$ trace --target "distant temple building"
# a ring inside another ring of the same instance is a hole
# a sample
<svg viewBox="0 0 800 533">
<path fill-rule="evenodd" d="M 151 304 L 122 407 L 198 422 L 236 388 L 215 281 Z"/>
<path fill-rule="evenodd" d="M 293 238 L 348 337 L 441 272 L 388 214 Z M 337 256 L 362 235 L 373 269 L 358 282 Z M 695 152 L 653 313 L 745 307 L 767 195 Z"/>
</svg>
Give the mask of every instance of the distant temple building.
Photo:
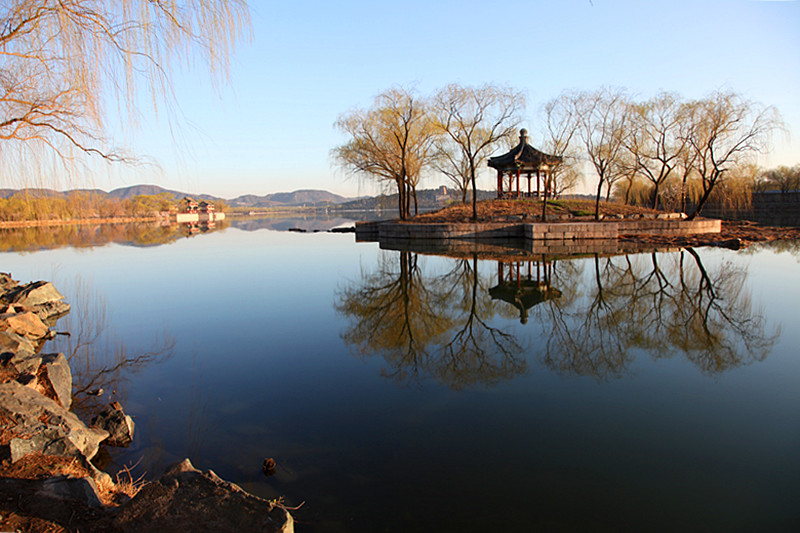
<svg viewBox="0 0 800 533">
<path fill-rule="evenodd" d="M 213 203 L 205 200 L 199 202 L 189 197 L 184 197 L 180 203 L 180 211 L 176 215 L 176 222 L 182 223 L 201 222 L 212 222 L 226 218 L 223 212 L 217 212 Z"/>
</svg>

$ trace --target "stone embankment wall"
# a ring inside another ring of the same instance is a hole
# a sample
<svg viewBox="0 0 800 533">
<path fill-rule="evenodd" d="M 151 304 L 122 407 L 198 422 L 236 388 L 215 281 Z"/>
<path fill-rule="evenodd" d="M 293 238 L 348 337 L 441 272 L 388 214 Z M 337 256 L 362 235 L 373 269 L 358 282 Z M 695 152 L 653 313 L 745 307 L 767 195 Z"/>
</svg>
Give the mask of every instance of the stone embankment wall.
<svg viewBox="0 0 800 533">
<path fill-rule="evenodd" d="M 800 191 L 781 192 L 776 190 L 753 194 L 750 209 L 736 209 L 717 204 L 707 204 L 702 212 L 703 217 L 719 218 L 727 220 L 748 220 L 767 225 L 778 226 L 800 226 Z M 691 207 L 688 212 L 692 211 Z"/>
<path fill-rule="evenodd" d="M 722 223 L 718 220 L 683 220 L 677 215 L 658 215 L 663 218 L 648 220 L 644 219 L 591 222 L 574 222 L 530 223 L 508 222 L 460 223 L 445 223 L 423 224 L 392 222 L 369 222 L 356 224 L 356 235 L 358 240 L 401 240 L 405 239 L 428 240 L 466 239 L 470 240 L 525 239 L 531 241 L 561 241 L 614 240 L 623 235 L 645 236 L 650 235 L 683 235 L 709 233 L 720 233 Z"/>
</svg>

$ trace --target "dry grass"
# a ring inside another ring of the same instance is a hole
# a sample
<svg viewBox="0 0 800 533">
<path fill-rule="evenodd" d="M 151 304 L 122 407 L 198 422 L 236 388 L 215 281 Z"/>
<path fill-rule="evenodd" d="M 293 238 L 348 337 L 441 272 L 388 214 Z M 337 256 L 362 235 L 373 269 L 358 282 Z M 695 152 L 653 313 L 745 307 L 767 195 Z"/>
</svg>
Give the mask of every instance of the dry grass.
<svg viewBox="0 0 800 533">
<path fill-rule="evenodd" d="M 78 459 L 58 456 L 51 456 L 38 453 L 32 453 L 12 464 L 9 462 L 0 464 L 0 477 L 22 479 L 42 479 L 62 475 L 79 478 L 93 478 L 93 472 Z M 135 479 L 130 470 L 134 467 L 123 467 L 122 471 L 117 474 L 115 482 L 106 477 L 100 477 L 95 480 L 100 501 L 106 506 L 116 506 L 122 501 L 135 496 L 146 483 L 143 476 Z"/>
<path fill-rule="evenodd" d="M 496 199 L 477 202 L 477 208 L 478 220 L 483 222 L 494 221 L 505 221 L 515 218 L 522 217 L 526 219 L 533 220 L 541 216 L 542 206 L 541 200 L 529 199 Z M 594 201 L 589 200 L 548 200 L 546 217 L 563 216 L 569 216 L 575 218 L 593 218 L 595 207 Z M 422 214 L 412 218 L 409 222 L 467 222 L 471 220 L 472 214 L 472 204 L 455 204 L 434 212 Z M 656 214 L 660 211 L 646 208 L 614 203 L 600 202 L 600 213 L 607 217 L 613 217 L 617 215 Z"/>
<path fill-rule="evenodd" d="M 122 470 L 116 474 L 116 481 L 113 485 L 113 493 L 118 501 L 120 495 L 130 498 L 134 498 L 142 488 L 148 483 L 145 479 L 145 475 L 143 474 L 136 478 L 132 474 L 131 470 L 136 467 L 136 464 L 129 466 L 123 466 Z"/>
</svg>

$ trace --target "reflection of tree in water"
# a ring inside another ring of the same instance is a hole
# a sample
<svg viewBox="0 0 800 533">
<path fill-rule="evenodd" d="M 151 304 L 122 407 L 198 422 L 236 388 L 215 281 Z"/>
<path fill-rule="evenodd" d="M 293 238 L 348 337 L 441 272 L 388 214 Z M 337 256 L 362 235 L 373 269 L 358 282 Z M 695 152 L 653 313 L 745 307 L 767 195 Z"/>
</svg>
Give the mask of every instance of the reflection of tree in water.
<svg viewBox="0 0 800 533">
<path fill-rule="evenodd" d="M 444 275 L 425 277 L 416 253 L 400 252 L 396 266 L 384 255 L 376 272 L 363 274 L 361 281 L 339 291 L 335 309 L 351 319 L 351 325 L 342 336 L 345 341 L 363 355 L 381 354 L 388 365 L 385 375 L 402 382 L 410 382 L 429 374 L 453 388 L 496 382 L 525 371 L 525 363 L 516 357 L 523 351 L 516 339 L 510 334 L 489 325 L 488 321 L 495 313 L 485 285 L 478 276 L 476 256 L 471 261 L 460 260 Z"/>
<path fill-rule="evenodd" d="M 779 332 L 767 334 L 765 320 L 760 310 L 753 311 L 749 293 L 743 290 L 747 270 L 730 262 L 724 262 L 713 272 L 708 272 L 697 253 L 690 248 L 675 254 L 661 255 L 657 254 L 603 258 L 595 256 L 593 286 L 572 307 L 555 300 L 543 309 L 542 326 L 550 329 L 543 359 L 546 364 L 557 371 L 606 379 L 623 374 L 632 360 L 631 349 L 638 348 L 648 350 L 656 357 L 668 357 L 680 352 L 705 373 L 712 374 L 765 358 Z"/>
<path fill-rule="evenodd" d="M 382 256 L 377 271 L 371 274 L 362 273 L 362 284 L 345 288 L 340 295 L 336 307 L 339 312 L 356 319 L 350 328 L 342 335 L 345 342 L 354 347 L 362 355 L 381 353 L 390 368 L 384 372 L 400 381 L 412 380 L 417 377 L 428 356 L 427 349 L 451 324 L 446 316 L 438 315 L 437 295 L 426 288 L 416 254 L 401 252 L 395 265 L 386 255 Z"/>
<path fill-rule="evenodd" d="M 591 376 L 601 380 L 618 378 L 627 372 L 637 350 L 646 351 L 657 359 L 682 354 L 703 372 L 712 375 L 765 357 L 780 332 L 766 332 L 766 322 L 761 310 L 754 310 L 749 293 L 745 290 L 746 268 L 726 260 L 709 271 L 693 248 L 675 253 L 657 253 L 558 261 L 544 257 L 522 261 L 517 256 L 499 260 L 495 285 L 479 275 L 477 253 L 470 259 L 457 259 L 446 274 L 426 276 L 413 253 L 400 251 L 396 265 L 385 255 L 376 272 L 363 274 L 360 282 L 338 291 L 336 309 L 352 320 L 342 339 L 363 355 L 381 354 L 387 364 L 386 375 L 405 383 L 429 375 L 453 388 L 496 383 L 526 371 L 519 339 L 512 332 L 490 325 L 496 317 L 537 324 L 542 328 L 541 357 L 546 366 L 560 373 Z"/>
<path fill-rule="evenodd" d="M 203 233 L 226 228 L 231 224 L 226 218 L 218 222 L 187 224 L 167 224 L 147 222 L 96 224 L 72 224 L 56 226 L 41 226 L 0 229 L 0 251 L 28 251 L 44 249 L 52 249 L 69 246 L 77 248 L 89 248 L 114 242 L 139 246 L 152 246 L 166 244 L 199 233 Z"/>
<path fill-rule="evenodd" d="M 478 262 L 477 255 L 473 255 L 472 264 L 465 260 L 460 261 L 461 267 L 454 270 L 464 273 L 459 279 L 463 296 L 457 300 L 456 307 L 461 312 L 454 322 L 457 326 L 451 329 L 445 339 L 450 338 L 440 347 L 438 360 L 432 372 L 441 381 L 456 389 L 479 384 L 487 385 L 496 383 L 522 373 L 526 370 L 525 361 L 519 358 L 522 348 L 517 339 L 513 334 L 491 326 L 487 321 L 495 314 L 492 301 L 486 297 L 489 291 L 478 275 Z M 456 294 L 454 290 L 450 294 Z"/>
<path fill-rule="evenodd" d="M 714 272 L 708 273 L 696 251 L 690 248 L 685 251 L 694 260 L 692 267 L 684 268 L 684 252 L 680 258 L 680 295 L 689 300 L 686 305 L 676 305 L 672 320 L 667 328 L 674 345 L 684 351 L 689 359 L 706 373 L 712 374 L 765 358 L 779 334 L 779 329 L 771 334 L 765 332 L 766 322 L 761 310 L 753 312 L 750 293 L 744 290 L 747 273 L 744 268 L 736 267 L 731 262 L 725 262 Z"/>
<path fill-rule="evenodd" d="M 742 250 L 738 253 L 750 254 L 759 253 L 763 250 L 767 250 L 774 253 L 779 254 L 787 253 L 793 256 L 796 261 L 800 263 L 800 239 L 781 239 L 767 242 L 757 243 Z"/>
<path fill-rule="evenodd" d="M 65 354 L 72 370 L 74 406 L 77 411 L 88 413 L 97 412 L 100 405 L 108 403 L 112 394 L 119 400 L 124 396 L 126 382 L 132 375 L 148 366 L 159 363 L 171 356 L 174 350 L 174 341 L 166 335 L 154 339 L 149 349 L 145 351 L 132 353 L 116 335 L 111 327 L 108 307 L 103 297 L 84 280 L 78 278 L 71 289 L 64 292 L 74 295 L 70 298 L 71 312 L 59 321 L 58 329 L 66 334 L 57 336 L 52 348 Z M 100 389 L 104 389 L 105 395 L 87 394 L 95 393 Z"/>
<path fill-rule="evenodd" d="M 175 341 L 166 334 L 155 336 L 149 347 L 143 351 L 133 351 L 119 338 L 114 330 L 106 301 L 91 284 L 78 277 L 71 284 L 62 281 L 54 282 L 65 294 L 69 294 L 70 313 L 59 320 L 57 330 L 61 332 L 47 349 L 64 353 L 69 362 L 73 380 L 73 401 L 72 408 L 86 423 L 112 401 L 119 401 L 128 413 L 135 417 L 146 414 L 127 411 L 127 384 L 136 373 L 152 365 L 160 364 L 174 354 Z M 128 452 L 103 447 L 95 460 L 97 466 L 113 474 L 123 466 L 117 462 Z M 137 475 L 157 471 L 151 467 L 157 458 L 151 457 L 152 453 L 159 453 L 160 449 L 152 449 L 143 456 L 139 455 L 135 461 Z M 153 415 L 137 421 L 135 436 L 139 435 L 145 427 L 140 422 L 152 423 Z M 188 415 L 190 424 L 194 413 L 191 409 Z"/>
</svg>

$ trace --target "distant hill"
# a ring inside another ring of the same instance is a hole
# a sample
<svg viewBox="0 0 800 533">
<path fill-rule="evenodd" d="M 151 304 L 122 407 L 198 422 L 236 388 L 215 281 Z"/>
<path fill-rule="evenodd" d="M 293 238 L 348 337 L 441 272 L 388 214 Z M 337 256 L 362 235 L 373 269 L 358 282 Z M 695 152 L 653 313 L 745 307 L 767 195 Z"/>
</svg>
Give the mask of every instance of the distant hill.
<svg viewBox="0 0 800 533">
<path fill-rule="evenodd" d="M 190 193 L 168 189 L 155 185 L 133 185 L 106 192 L 99 189 L 78 189 L 66 191 L 58 191 L 43 188 L 17 189 L 0 189 L 0 198 L 8 198 L 21 193 L 27 194 L 33 197 L 66 197 L 77 192 L 92 193 L 122 200 L 128 199 L 141 195 L 157 195 L 163 193 L 167 193 L 178 199 L 188 196 L 201 200 L 214 201 L 223 200 L 233 207 L 263 207 L 333 205 L 353 200 L 324 190 L 299 190 L 292 192 L 281 192 L 262 196 L 252 195 L 244 195 L 230 200 L 210 195 Z"/>
<path fill-rule="evenodd" d="M 198 199 L 213 201 L 221 198 L 203 194 L 192 194 L 174 190 L 165 189 L 156 185 L 135 185 L 127 187 L 115 189 L 107 194 L 111 197 L 119 199 L 129 199 L 141 195 L 157 195 L 163 193 L 170 193 L 174 198 L 179 199 L 188 196 Z"/>
<path fill-rule="evenodd" d="M 262 196 L 248 195 L 241 196 L 227 201 L 233 207 L 264 207 L 287 206 L 315 205 L 320 204 L 338 204 L 349 201 L 350 199 L 330 192 L 319 190 L 300 190 L 292 192 L 286 192 L 270 194 Z"/>
<path fill-rule="evenodd" d="M 6 189 L 0 189 L 0 198 L 8 199 L 17 194 L 26 194 L 33 198 L 61 198 L 69 196 L 71 194 L 79 193 L 108 194 L 99 189 L 75 189 L 67 191 L 58 191 L 50 189 L 42 188 L 14 189 Z"/>
</svg>

